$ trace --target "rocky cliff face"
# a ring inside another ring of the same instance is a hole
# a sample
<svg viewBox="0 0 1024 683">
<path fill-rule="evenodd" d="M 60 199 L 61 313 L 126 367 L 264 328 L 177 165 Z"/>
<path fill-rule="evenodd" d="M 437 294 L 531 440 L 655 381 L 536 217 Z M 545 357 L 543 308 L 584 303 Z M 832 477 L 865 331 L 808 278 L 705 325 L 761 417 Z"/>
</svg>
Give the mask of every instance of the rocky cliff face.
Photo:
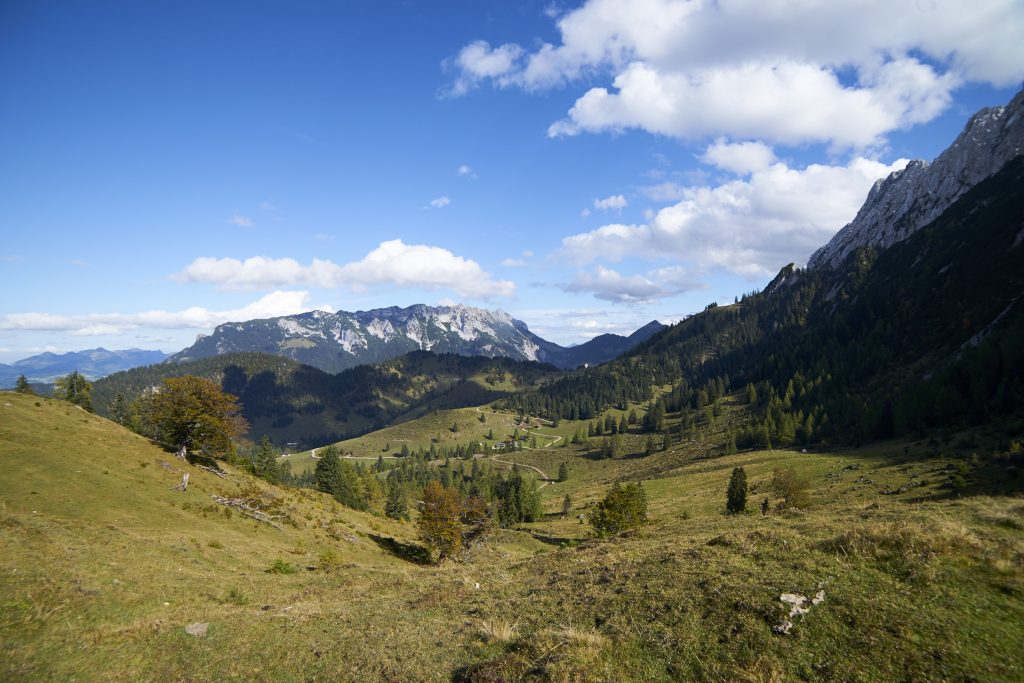
<svg viewBox="0 0 1024 683">
<path fill-rule="evenodd" d="M 904 169 L 876 182 L 854 220 L 838 232 L 829 243 L 816 251 L 809 260 L 807 268 L 836 267 L 854 249 L 863 246 L 887 247 L 906 238 L 937 218 L 969 189 L 1002 169 L 1010 160 L 1024 153 L 1024 90 L 1006 106 L 982 109 L 973 116 L 955 142 L 932 162 L 913 161 Z"/>
</svg>

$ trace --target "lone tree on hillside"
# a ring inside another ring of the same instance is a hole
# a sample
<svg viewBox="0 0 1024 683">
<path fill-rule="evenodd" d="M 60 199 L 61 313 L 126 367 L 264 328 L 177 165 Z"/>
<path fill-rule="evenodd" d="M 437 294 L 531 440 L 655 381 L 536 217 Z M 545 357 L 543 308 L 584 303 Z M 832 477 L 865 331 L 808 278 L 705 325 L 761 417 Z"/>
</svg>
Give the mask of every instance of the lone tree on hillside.
<svg viewBox="0 0 1024 683">
<path fill-rule="evenodd" d="M 728 512 L 733 513 L 738 513 L 746 511 L 747 483 L 745 471 L 742 467 L 736 467 L 732 472 L 729 482 L 727 492 L 727 502 L 726 507 Z"/>
<path fill-rule="evenodd" d="M 590 516 L 590 522 L 598 537 L 606 537 L 628 529 L 639 527 L 647 522 L 647 500 L 645 491 L 640 483 L 631 483 L 624 486 L 616 483 Z"/>
<path fill-rule="evenodd" d="M 462 530 L 460 521 L 461 507 L 457 491 L 451 488 L 444 487 L 435 479 L 426 484 L 423 493 L 423 505 L 418 522 L 420 537 L 436 555 L 439 566 L 447 558 L 456 554 L 462 547 Z"/>
<path fill-rule="evenodd" d="M 557 481 L 562 482 L 567 481 L 569 477 L 569 471 L 568 464 L 564 461 L 559 465 L 558 477 Z"/>
<path fill-rule="evenodd" d="M 15 392 L 30 395 L 34 393 L 27 379 L 24 374 L 20 374 L 16 381 L 15 388 Z"/>
<path fill-rule="evenodd" d="M 249 426 L 241 414 L 241 408 L 236 396 L 224 392 L 213 382 L 207 379 L 188 375 L 165 379 L 162 386 L 143 401 L 143 412 L 157 439 L 178 449 L 183 447 L 190 451 L 204 451 L 207 455 L 224 457 L 234 452 L 232 440 L 245 434 Z"/>
<path fill-rule="evenodd" d="M 74 371 L 66 376 L 55 381 L 54 392 L 54 397 L 59 399 L 66 400 L 90 412 L 93 411 L 91 392 L 92 386 L 78 371 Z"/>
</svg>

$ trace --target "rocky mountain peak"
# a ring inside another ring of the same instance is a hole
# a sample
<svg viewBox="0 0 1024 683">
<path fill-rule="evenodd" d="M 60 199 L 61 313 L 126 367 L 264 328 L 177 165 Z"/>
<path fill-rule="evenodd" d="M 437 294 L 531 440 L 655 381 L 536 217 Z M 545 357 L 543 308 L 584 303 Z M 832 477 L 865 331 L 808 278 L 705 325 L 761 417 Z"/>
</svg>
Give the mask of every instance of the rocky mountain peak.
<svg viewBox="0 0 1024 683">
<path fill-rule="evenodd" d="M 920 160 L 911 161 L 906 167 L 876 182 L 854 220 L 839 231 L 828 243 L 813 254 L 807 268 L 834 267 L 841 263 L 851 251 L 862 246 L 887 247 L 906 238 L 934 220 L 974 185 L 999 171 L 1010 161 L 1024 152 L 1024 91 L 1020 91 L 1008 105 L 982 109 L 972 116 L 957 139 L 931 163 Z"/>
</svg>

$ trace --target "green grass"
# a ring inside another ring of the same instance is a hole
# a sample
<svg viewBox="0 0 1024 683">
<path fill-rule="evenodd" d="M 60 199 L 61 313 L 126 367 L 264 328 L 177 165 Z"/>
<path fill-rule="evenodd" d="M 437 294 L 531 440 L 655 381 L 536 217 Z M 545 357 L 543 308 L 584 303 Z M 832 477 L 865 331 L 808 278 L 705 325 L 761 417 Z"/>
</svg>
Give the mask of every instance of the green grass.
<svg viewBox="0 0 1024 683">
<path fill-rule="evenodd" d="M 511 460 L 537 465 L 553 476 L 563 460 L 570 464 L 570 479 L 542 489 L 549 517 L 519 530 L 497 532 L 460 562 L 427 568 L 405 559 L 416 543 L 415 525 L 346 509 L 317 492 L 277 490 L 234 470 L 226 481 L 183 463 L 131 433 L 64 403 L 0 393 L 0 680 L 425 680 L 845 680 L 1022 680 L 1024 671 L 1024 499 L 1018 496 L 951 496 L 945 483 L 963 461 L 953 439 L 933 445 L 893 443 L 855 451 L 801 454 L 787 449 L 709 458 L 699 443 L 644 457 L 594 461 L 574 447 L 517 452 Z M 650 525 L 608 542 L 595 542 L 577 518 L 618 479 L 642 479 L 650 501 Z M 813 505 L 805 511 L 756 512 L 776 466 L 793 467 L 810 479 Z M 225 511 L 209 495 L 239 495 L 254 488 L 280 498 L 283 532 Z M 771 632 L 784 616 L 781 593 L 812 595 L 822 589 L 826 597 L 784 636 Z M 734 466 L 744 466 L 752 488 L 747 515 L 724 515 L 726 482 Z M 973 488 L 996 478 L 998 461 L 983 456 L 965 475 Z M 186 469 L 192 475 L 187 493 L 170 490 Z M 557 515 L 566 492 L 575 500 L 572 517 Z M 187 635 L 185 625 L 209 623 L 206 638 Z M 571 435 L 576 426 L 565 423 L 539 432 Z M 279 563 L 296 569 L 293 574 L 266 571 Z M 396 435 L 363 437 L 367 447 Z M 406 427 L 430 434 L 430 423 Z"/>
</svg>

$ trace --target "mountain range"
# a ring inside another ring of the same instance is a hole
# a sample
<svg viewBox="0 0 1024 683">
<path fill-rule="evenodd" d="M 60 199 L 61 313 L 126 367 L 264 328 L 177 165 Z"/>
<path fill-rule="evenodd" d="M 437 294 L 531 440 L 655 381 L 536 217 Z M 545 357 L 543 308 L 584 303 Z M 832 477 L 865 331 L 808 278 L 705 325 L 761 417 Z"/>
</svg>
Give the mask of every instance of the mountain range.
<svg viewBox="0 0 1024 683">
<path fill-rule="evenodd" d="M 530 331 L 525 323 L 500 310 L 487 310 L 461 305 L 432 307 L 420 304 L 405 308 L 393 307 L 353 312 L 313 311 L 295 315 L 219 325 L 212 334 L 199 337 L 193 345 L 170 357 L 169 361 L 179 363 L 235 352 L 258 352 L 285 356 L 332 374 L 359 365 L 381 362 L 418 350 L 469 356 L 503 357 L 515 360 L 546 362 L 564 369 L 609 361 L 665 328 L 655 320 L 628 336 L 605 334 L 579 345 L 567 348 L 545 340 Z"/>
<path fill-rule="evenodd" d="M 102 348 L 95 348 L 81 351 L 58 354 L 48 352 L 22 359 L 10 364 L 0 364 L 0 387 L 9 387 L 14 385 L 18 377 L 24 375 L 29 381 L 44 383 L 66 375 L 76 370 L 90 380 L 135 367 L 159 363 L 167 359 L 169 355 L 160 351 L 136 349 L 118 350 L 109 350 Z"/>
</svg>

